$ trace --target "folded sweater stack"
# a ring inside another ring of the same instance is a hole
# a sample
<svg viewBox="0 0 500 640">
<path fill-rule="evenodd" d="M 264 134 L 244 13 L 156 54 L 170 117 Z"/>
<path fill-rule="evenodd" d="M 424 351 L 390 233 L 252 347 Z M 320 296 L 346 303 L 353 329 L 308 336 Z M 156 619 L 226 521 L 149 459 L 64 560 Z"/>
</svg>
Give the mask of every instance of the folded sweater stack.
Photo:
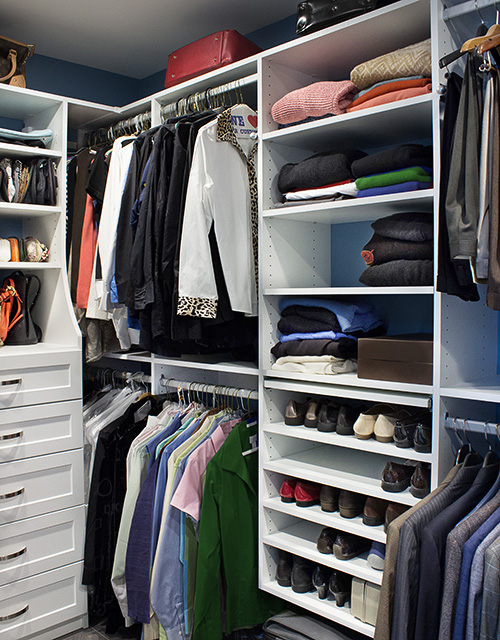
<svg viewBox="0 0 500 640">
<path fill-rule="evenodd" d="M 351 166 L 352 172 L 356 179 L 357 197 L 366 197 L 411 191 L 432 188 L 432 147 L 415 144 L 407 144 L 394 148 L 386 149 L 380 152 L 368 155 L 353 162 Z"/>
<path fill-rule="evenodd" d="M 272 106 L 271 115 L 274 121 L 281 125 L 297 124 L 334 115 L 339 115 L 346 112 L 347 107 L 351 104 L 358 90 L 354 84 L 348 80 L 332 81 L 317 82 L 290 92 L 285 95 Z"/>
<path fill-rule="evenodd" d="M 354 101 L 347 107 L 346 111 L 350 112 L 380 105 L 429 93 L 432 89 L 431 80 L 431 46 L 430 39 L 428 39 L 375 58 L 358 65 L 351 71 L 350 78 L 352 82 L 360 91 Z"/>
<path fill-rule="evenodd" d="M 363 248 L 361 254 L 368 267 L 360 276 L 359 281 L 368 286 L 433 286 L 433 214 L 419 213 L 398 213 L 388 217 L 379 219 L 372 223 L 374 234 L 367 244 Z"/>
<path fill-rule="evenodd" d="M 326 197 L 342 194 L 354 197 L 357 191 L 354 181 L 354 176 L 351 167 L 354 162 L 367 156 L 364 152 L 357 150 L 349 150 L 342 152 L 322 152 L 314 155 L 298 163 L 289 163 L 283 166 L 278 175 L 278 189 L 284 196 L 286 200 L 315 200 Z"/>
<path fill-rule="evenodd" d="M 271 369 L 329 374 L 344 373 L 357 370 L 357 338 L 383 333 L 382 322 L 374 312 L 370 303 L 358 304 L 322 299 L 296 298 L 282 301 L 280 305 L 281 316 L 278 326 L 280 341 L 270 350 L 276 360 Z"/>
</svg>

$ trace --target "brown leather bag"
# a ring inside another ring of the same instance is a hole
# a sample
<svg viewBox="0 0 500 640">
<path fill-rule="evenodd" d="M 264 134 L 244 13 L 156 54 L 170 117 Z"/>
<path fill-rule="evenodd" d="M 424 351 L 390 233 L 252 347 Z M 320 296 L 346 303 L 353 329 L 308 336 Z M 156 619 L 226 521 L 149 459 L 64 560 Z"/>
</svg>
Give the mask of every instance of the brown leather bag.
<svg viewBox="0 0 500 640">
<path fill-rule="evenodd" d="M 21 87 L 26 87 L 25 74 L 25 67 L 26 61 L 34 52 L 35 45 L 26 45 L 17 41 L 0 36 L 0 83 Z"/>
</svg>

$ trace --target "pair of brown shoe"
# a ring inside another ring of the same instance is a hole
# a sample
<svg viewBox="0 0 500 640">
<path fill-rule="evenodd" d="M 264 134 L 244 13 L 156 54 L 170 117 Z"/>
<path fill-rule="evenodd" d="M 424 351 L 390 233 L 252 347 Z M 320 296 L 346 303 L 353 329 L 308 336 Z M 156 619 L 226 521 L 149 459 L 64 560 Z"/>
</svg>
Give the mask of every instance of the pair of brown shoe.
<svg viewBox="0 0 500 640">
<path fill-rule="evenodd" d="M 427 463 L 418 462 L 416 465 L 412 464 L 401 464 L 389 461 L 386 465 L 382 474 L 382 480 L 381 485 L 383 490 L 390 492 L 401 492 L 410 486 L 410 491 L 415 497 L 422 498 L 426 496 L 430 491 L 430 467 Z"/>
</svg>

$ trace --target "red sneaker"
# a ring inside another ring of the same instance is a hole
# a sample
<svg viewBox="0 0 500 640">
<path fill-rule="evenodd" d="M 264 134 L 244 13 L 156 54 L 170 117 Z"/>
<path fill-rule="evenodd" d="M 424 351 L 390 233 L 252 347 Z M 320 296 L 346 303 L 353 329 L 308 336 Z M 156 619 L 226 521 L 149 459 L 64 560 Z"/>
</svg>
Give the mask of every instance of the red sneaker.
<svg viewBox="0 0 500 640">
<path fill-rule="evenodd" d="M 287 503 L 291 503 L 295 502 L 295 494 L 296 480 L 289 478 L 282 483 L 280 490 L 281 501 Z"/>
</svg>

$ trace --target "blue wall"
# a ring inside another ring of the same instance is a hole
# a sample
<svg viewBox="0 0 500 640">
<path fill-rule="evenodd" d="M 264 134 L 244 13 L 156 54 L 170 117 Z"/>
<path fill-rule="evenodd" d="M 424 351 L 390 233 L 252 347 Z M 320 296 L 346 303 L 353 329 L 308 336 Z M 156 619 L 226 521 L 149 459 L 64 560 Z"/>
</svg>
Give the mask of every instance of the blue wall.
<svg viewBox="0 0 500 640">
<path fill-rule="evenodd" d="M 113 106 L 121 106 L 160 91 L 164 88 L 165 68 L 158 71 L 142 79 L 138 79 L 56 59 L 36 54 L 28 60 L 26 68 L 27 87 L 33 89 Z M 295 15 L 290 17 L 245 35 L 264 50 L 295 38 Z"/>
</svg>

